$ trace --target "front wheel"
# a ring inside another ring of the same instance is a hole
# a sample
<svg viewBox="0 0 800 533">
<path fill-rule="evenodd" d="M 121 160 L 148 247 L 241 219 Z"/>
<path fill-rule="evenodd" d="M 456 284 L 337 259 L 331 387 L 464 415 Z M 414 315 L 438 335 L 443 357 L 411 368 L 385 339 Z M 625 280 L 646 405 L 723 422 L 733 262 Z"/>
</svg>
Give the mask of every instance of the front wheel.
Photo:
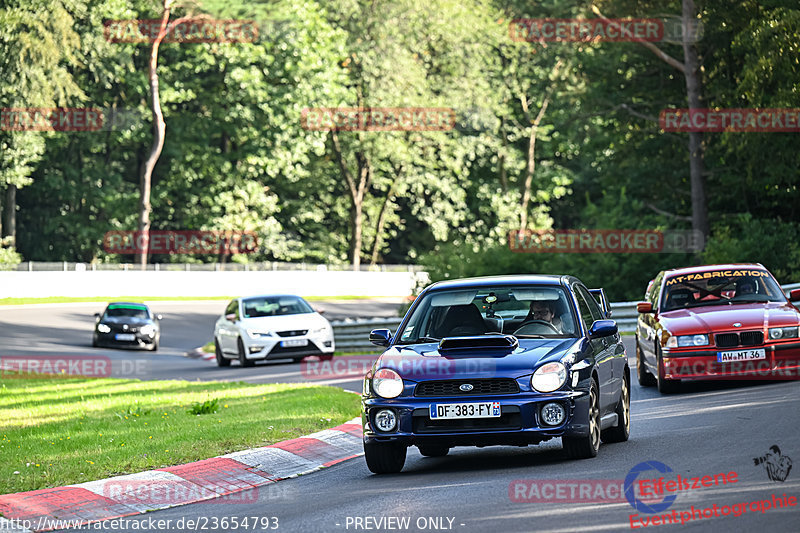
<svg viewBox="0 0 800 533">
<path fill-rule="evenodd" d="M 600 444 L 600 430 L 599 397 L 597 385 L 593 378 L 591 383 L 588 419 L 589 431 L 586 436 L 578 437 L 562 437 L 563 448 L 569 457 L 575 459 L 579 459 L 592 458 L 597 456 Z"/>
<path fill-rule="evenodd" d="M 678 391 L 681 381 L 669 380 L 665 378 L 665 367 L 661 356 L 659 353 L 658 363 L 657 389 L 662 394 L 672 394 Z"/>
<path fill-rule="evenodd" d="M 238 353 L 238 358 L 239 362 L 242 367 L 251 367 L 254 365 L 254 361 L 250 360 L 246 358 L 246 352 L 244 344 L 241 338 L 239 338 L 237 343 Z"/>
<path fill-rule="evenodd" d="M 605 430 L 601 432 L 601 439 L 604 443 L 623 442 L 629 440 L 630 430 L 630 391 L 627 376 L 623 378 L 620 394 L 620 398 L 615 410 L 617 417 L 617 426 Z"/>
<path fill-rule="evenodd" d="M 398 473 L 403 469 L 407 454 L 407 446 L 399 445 L 392 443 L 364 443 L 364 449 L 366 462 L 370 471 L 376 474 L 383 474 Z"/>
<path fill-rule="evenodd" d="M 216 361 L 219 367 L 227 367 L 231 365 L 231 360 L 225 357 L 218 342 L 215 338 L 215 355 Z"/>
</svg>

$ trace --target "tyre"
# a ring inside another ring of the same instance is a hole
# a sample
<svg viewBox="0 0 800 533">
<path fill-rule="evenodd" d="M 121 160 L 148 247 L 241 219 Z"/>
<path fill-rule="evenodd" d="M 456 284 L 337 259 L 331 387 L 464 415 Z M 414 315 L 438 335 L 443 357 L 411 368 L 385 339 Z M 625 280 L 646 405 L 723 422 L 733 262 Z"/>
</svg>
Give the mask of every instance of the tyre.
<svg viewBox="0 0 800 533">
<path fill-rule="evenodd" d="M 638 383 L 642 386 L 651 386 L 656 385 L 656 380 L 654 376 L 648 372 L 644 363 L 642 352 L 637 340 L 635 349 L 636 351 L 637 377 Z"/>
<path fill-rule="evenodd" d="M 680 386 L 680 381 L 669 380 L 664 377 L 665 370 L 663 360 L 660 353 L 658 359 L 658 365 L 657 388 L 661 394 L 672 394 L 678 391 Z"/>
<path fill-rule="evenodd" d="M 599 399 L 598 387 L 594 379 L 591 381 L 588 419 L 589 423 L 589 431 L 586 436 L 576 437 L 562 437 L 563 448 L 569 457 L 573 459 L 583 459 L 596 457 L 600 446 L 600 422 Z"/>
<path fill-rule="evenodd" d="M 217 340 L 215 338 L 215 354 L 217 365 L 220 367 L 229 367 L 232 361 L 224 356 Z"/>
<path fill-rule="evenodd" d="M 242 367 L 251 367 L 254 365 L 254 361 L 250 360 L 246 358 L 246 352 L 243 341 L 240 337 L 237 342 L 238 354 L 238 358 L 239 362 Z"/>
<path fill-rule="evenodd" d="M 407 450 L 406 446 L 399 445 L 392 443 L 364 443 L 364 449 L 366 462 L 370 471 L 376 474 L 382 474 L 399 473 L 402 469 L 406 460 Z"/>
<path fill-rule="evenodd" d="M 93 336 L 92 345 L 93 347 L 97 347 L 99 346 L 97 337 L 95 336 Z"/>
<path fill-rule="evenodd" d="M 322 361 L 329 361 L 333 359 L 333 354 L 321 354 L 323 355 L 319 355 L 319 359 Z"/>
<path fill-rule="evenodd" d="M 441 457 L 446 456 L 449 452 L 450 447 L 444 446 L 427 445 L 418 446 L 419 453 L 424 456 L 429 457 Z"/>
<path fill-rule="evenodd" d="M 620 399 L 615 410 L 617 417 L 617 426 L 601 431 L 601 439 L 603 443 L 623 442 L 628 440 L 630 433 L 630 395 L 629 378 L 625 376 L 622 382 L 622 386 L 620 395 Z"/>
</svg>

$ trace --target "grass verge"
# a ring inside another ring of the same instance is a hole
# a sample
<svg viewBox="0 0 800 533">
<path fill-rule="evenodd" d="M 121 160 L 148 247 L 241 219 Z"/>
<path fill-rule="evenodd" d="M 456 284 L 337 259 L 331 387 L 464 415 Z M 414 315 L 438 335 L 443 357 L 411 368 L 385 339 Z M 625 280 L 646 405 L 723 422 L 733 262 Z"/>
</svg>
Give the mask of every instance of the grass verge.
<svg viewBox="0 0 800 533">
<path fill-rule="evenodd" d="M 260 384 L 216 382 L 149 381 L 110 379 L 63 378 L 58 376 L 14 378 L 6 373 L 0 388 L 0 453 L 0 494 L 24 491 L 82 482 L 204 459 L 234 451 L 271 444 L 337 425 L 359 415 L 359 397 L 337 388 L 304 384 Z"/>
<path fill-rule="evenodd" d="M 186 297 L 164 296 L 126 296 L 104 297 L 76 297 L 54 296 L 55 297 L 33 298 L 4 298 L 0 299 L 0 305 L 18 305 L 60 303 L 103 302 L 121 301 L 141 303 L 147 301 L 194 301 L 207 300 L 212 301 L 217 300 L 224 301 L 228 301 L 237 296 L 194 296 Z M 372 297 L 353 295 L 344 295 L 342 296 L 304 296 L 303 298 L 308 301 L 322 301 L 351 300 L 372 299 Z"/>
</svg>

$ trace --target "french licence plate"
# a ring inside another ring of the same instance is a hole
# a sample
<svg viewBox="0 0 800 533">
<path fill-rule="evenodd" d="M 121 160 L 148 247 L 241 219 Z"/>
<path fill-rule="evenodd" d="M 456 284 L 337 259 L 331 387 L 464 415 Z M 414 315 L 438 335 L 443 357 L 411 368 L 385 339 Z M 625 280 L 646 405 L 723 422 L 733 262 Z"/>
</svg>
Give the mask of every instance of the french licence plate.
<svg viewBox="0 0 800 533">
<path fill-rule="evenodd" d="M 122 333 L 124 334 L 117 334 L 115 335 L 115 339 L 121 341 L 131 341 L 135 340 L 135 336 L 134 334 L 126 333 L 128 334 Z"/>
<path fill-rule="evenodd" d="M 499 402 L 473 402 L 469 403 L 433 404 L 430 405 L 430 419 L 462 419 L 485 418 L 496 418 L 501 416 L 501 410 Z"/>
<path fill-rule="evenodd" d="M 280 347 L 297 347 L 304 346 L 308 345 L 308 339 L 293 339 L 291 340 L 280 341 Z"/>
<path fill-rule="evenodd" d="M 717 362 L 733 362 L 740 361 L 759 360 L 766 359 L 765 349 L 752 349 L 748 350 L 742 350 L 721 352 L 717 352 Z"/>
</svg>

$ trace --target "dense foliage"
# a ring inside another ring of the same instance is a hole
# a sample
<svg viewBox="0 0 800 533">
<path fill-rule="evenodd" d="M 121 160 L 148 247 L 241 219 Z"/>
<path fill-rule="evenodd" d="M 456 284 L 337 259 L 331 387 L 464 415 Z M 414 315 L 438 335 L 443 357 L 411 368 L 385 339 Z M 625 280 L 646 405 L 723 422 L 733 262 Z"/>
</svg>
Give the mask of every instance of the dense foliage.
<svg viewBox="0 0 800 533">
<path fill-rule="evenodd" d="M 426 264 L 434 278 L 513 272 L 569 272 L 609 289 L 612 299 L 636 299 L 657 269 L 709 261 L 761 261 L 783 282 L 800 281 L 800 153 L 797 133 L 708 133 L 703 136 L 710 237 L 701 254 L 516 254 L 508 251 L 507 232 L 523 223 L 529 228 L 691 228 L 688 134 L 662 132 L 656 118 L 666 107 L 688 107 L 684 75 L 637 42 L 535 43 L 511 40 L 508 22 L 520 17 L 647 17 L 680 16 L 682 1 L 620 0 L 526 2 L 478 0 L 337 0 L 207 0 L 174 5 L 172 18 L 205 13 L 215 18 L 258 20 L 259 36 L 254 42 L 162 43 L 159 55 L 160 93 L 167 128 L 165 145 L 152 177 L 153 229 L 230 229 L 259 232 L 263 245 L 259 254 L 232 257 L 234 261 L 273 260 L 347 263 L 352 261 Z M 0 132 L 0 190 L 18 189 L 15 199 L 4 193 L 4 236 L 15 217 L 16 249 L 26 261 L 131 261 L 103 250 L 102 237 L 109 230 L 135 230 L 139 206 L 139 171 L 153 138 L 147 77 L 148 43 L 111 43 L 103 34 L 104 20 L 158 19 L 164 5 L 151 0 L 7 0 L 0 9 L 0 107 L 89 107 L 120 110 L 133 119 L 106 132 Z M 705 107 L 800 108 L 800 7 L 795 0 L 695 0 L 703 35 L 696 44 Z M 441 132 L 333 132 L 304 130 L 300 119 L 304 108 L 339 107 L 451 107 L 457 112 L 456 128 Z M 682 60 L 683 46 L 675 40 L 656 43 L 664 53 Z M 158 256 L 153 261 L 215 261 L 219 256 Z"/>
</svg>

